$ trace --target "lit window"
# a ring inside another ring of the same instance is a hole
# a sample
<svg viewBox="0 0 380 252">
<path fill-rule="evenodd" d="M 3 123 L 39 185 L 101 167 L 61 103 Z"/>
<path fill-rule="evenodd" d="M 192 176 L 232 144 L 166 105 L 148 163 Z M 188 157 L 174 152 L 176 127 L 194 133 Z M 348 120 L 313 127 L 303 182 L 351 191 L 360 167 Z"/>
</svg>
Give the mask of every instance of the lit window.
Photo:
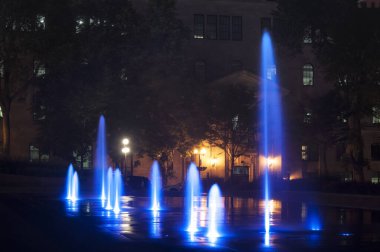
<svg viewBox="0 0 380 252">
<path fill-rule="evenodd" d="M 372 118 L 372 123 L 375 124 L 380 124 L 380 108 L 378 107 L 373 107 L 372 110 L 373 113 Z"/>
<path fill-rule="evenodd" d="M 260 21 L 261 29 L 261 33 L 264 33 L 264 31 L 271 31 L 272 27 L 271 17 L 270 19 L 270 17 L 262 17 Z"/>
<path fill-rule="evenodd" d="M 375 161 L 380 161 L 380 143 L 373 143 L 375 144 L 371 144 L 371 159 Z"/>
<path fill-rule="evenodd" d="M 85 26 L 85 22 L 84 18 L 78 18 L 76 21 L 76 25 L 75 30 L 76 28 L 76 33 L 80 33 L 82 30 L 83 32 L 83 30 Z"/>
<path fill-rule="evenodd" d="M 30 162 L 37 161 L 39 161 L 39 148 L 36 147 L 32 145 L 30 145 L 29 148 Z"/>
<path fill-rule="evenodd" d="M 0 105 L 0 118 L 4 118 L 3 117 L 2 107 Z"/>
<path fill-rule="evenodd" d="M 348 122 L 347 118 L 344 112 L 341 112 L 340 115 L 337 116 L 337 120 L 342 123 L 344 123 L 344 124 Z"/>
<path fill-rule="evenodd" d="M 36 77 L 40 77 L 45 75 L 46 74 L 46 70 L 44 64 L 42 64 L 38 61 L 34 61 L 34 72 L 36 76 Z"/>
<path fill-rule="evenodd" d="M 303 42 L 306 44 L 311 44 L 312 42 L 312 31 L 311 26 L 307 26 L 304 30 Z"/>
<path fill-rule="evenodd" d="M 380 180 L 380 178 L 378 177 L 372 177 L 371 179 L 371 183 L 375 184 L 379 184 Z"/>
<path fill-rule="evenodd" d="M 242 40 L 242 17 L 240 16 L 233 16 L 232 19 L 232 40 Z"/>
<path fill-rule="evenodd" d="M 45 17 L 41 15 L 37 15 L 37 27 L 43 30 L 45 30 Z"/>
<path fill-rule="evenodd" d="M 232 119 L 233 128 L 235 131 L 238 127 L 239 116 L 237 115 Z"/>
<path fill-rule="evenodd" d="M 306 111 L 304 115 L 304 123 L 307 124 L 311 124 L 312 120 L 312 113 L 310 111 Z"/>
<path fill-rule="evenodd" d="M 313 84 L 313 74 L 314 76 L 313 66 L 311 64 L 307 64 L 303 66 L 303 85 L 308 86 L 314 85 Z"/>
<path fill-rule="evenodd" d="M 4 62 L 0 60 L 0 78 L 3 78 L 4 74 Z"/>
<path fill-rule="evenodd" d="M 204 15 L 203 15 L 198 14 L 194 15 L 194 38 L 197 39 L 204 39 Z"/>
<path fill-rule="evenodd" d="M 207 39 L 216 40 L 217 38 L 217 16 L 215 15 L 207 15 L 207 19 L 206 34 Z"/>
<path fill-rule="evenodd" d="M 219 16 L 219 33 L 218 31 L 219 40 L 229 40 L 230 38 L 230 16 Z"/>
<path fill-rule="evenodd" d="M 307 152 L 308 146 L 306 145 L 302 145 L 301 148 L 301 159 L 304 160 L 308 160 Z"/>
</svg>

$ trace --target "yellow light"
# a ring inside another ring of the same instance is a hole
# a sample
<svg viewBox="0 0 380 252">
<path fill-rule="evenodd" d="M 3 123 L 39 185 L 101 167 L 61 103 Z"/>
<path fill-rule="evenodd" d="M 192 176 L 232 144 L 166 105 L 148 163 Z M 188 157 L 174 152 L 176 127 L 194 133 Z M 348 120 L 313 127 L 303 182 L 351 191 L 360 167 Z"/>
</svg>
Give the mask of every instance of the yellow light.
<svg viewBox="0 0 380 252">
<path fill-rule="evenodd" d="M 129 139 L 128 138 L 124 138 L 122 141 L 123 146 L 124 145 L 128 145 L 129 143 Z"/>
<path fill-rule="evenodd" d="M 193 151 L 194 154 L 198 154 L 198 149 L 196 147 Z"/>
<path fill-rule="evenodd" d="M 275 163 L 275 159 L 270 157 L 267 158 L 267 163 L 268 167 L 272 167 Z"/>
<path fill-rule="evenodd" d="M 217 159 L 216 158 L 212 158 L 211 161 L 211 165 L 214 166 L 216 165 Z"/>
<path fill-rule="evenodd" d="M 130 148 L 128 147 L 123 147 L 121 151 L 122 151 L 122 153 L 126 154 L 130 152 Z"/>
<path fill-rule="evenodd" d="M 202 148 L 200 152 L 202 155 L 206 154 L 206 149 L 204 148 Z"/>
</svg>

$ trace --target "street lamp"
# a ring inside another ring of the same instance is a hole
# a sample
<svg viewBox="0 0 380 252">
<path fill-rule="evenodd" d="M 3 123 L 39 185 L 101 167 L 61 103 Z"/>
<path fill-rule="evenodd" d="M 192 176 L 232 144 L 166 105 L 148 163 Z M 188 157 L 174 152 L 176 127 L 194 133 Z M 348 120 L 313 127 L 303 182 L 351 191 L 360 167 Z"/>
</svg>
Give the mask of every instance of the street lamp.
<svg viewBox="0 0 380 252">
<path fill-rule="evenodd" d="M 130 142 L 128 138 L 124 138 L 123 140 L 122 138 L 122 143 L 123 147 L 122 147 L 121 151 L 124 155 L 125 174 L 126 177 L 127 174 L 127 154 L 130 153 L 131 150 L 129 146 L 128 148 L 128 145 Z M 133 173 L 132 168 L 131 166 L 131 173 Z"/>
</svg>

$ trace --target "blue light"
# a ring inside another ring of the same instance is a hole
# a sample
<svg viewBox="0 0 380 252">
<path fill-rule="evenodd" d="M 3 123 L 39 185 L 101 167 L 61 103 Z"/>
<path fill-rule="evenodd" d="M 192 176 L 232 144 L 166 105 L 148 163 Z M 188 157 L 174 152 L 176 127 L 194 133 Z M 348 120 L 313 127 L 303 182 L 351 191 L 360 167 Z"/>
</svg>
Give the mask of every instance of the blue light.
<svg viewBox="0 0 380 252">
<path fill-rule="evenodd" d="M 157 161 L 154 161 L 151 168 L 151 210 L 152 210 L 156 211 L 161 210 L 161 195 L 162 187 L 160 171 L 159 165 Z"/>
</svg>

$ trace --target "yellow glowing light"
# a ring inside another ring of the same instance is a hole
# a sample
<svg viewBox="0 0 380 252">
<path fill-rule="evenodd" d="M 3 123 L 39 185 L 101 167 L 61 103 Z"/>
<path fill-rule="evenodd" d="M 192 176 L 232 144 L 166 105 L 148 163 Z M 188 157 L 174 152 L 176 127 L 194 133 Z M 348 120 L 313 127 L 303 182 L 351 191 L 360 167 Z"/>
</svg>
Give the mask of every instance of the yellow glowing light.
<svg viewBox="0 0 380 252">
<path fill-rule="evenodd" d="M 202 155 L 206 154 L 206 149 L 204 148 L 202 148 L 200 152 Z"/>
<path fill-rule="evenodd" d="M 270 157 L 267 158 L 267 163 L 268 167 L 272 167 L 275 163 L 275 159 Z"/>
<path fill-rule="evenodd" d="M 125 154 L 130 152 L 130 148 L 128 147 L 123 147 L 121 151 L 123 151 L 121 152 Z"/>
<path fill-rule="evenodd" d="M 193 151 L 194 154 L 198 154 L 198 149 L 196 147 Z"/>
<path fill-rule="evenodd" d="M 216 165 L 217 161 L 217 159 L 216 158 L 212 158 L 211 161 L 211 165 L 214 166 Z"/>
<path fill-rule="evenodd" d="M 130 141 L 129 140 L 128 138 L 124 138 L 122 141 L 123 146 L 124 145 L 128 145 Z"/>
</svg>

